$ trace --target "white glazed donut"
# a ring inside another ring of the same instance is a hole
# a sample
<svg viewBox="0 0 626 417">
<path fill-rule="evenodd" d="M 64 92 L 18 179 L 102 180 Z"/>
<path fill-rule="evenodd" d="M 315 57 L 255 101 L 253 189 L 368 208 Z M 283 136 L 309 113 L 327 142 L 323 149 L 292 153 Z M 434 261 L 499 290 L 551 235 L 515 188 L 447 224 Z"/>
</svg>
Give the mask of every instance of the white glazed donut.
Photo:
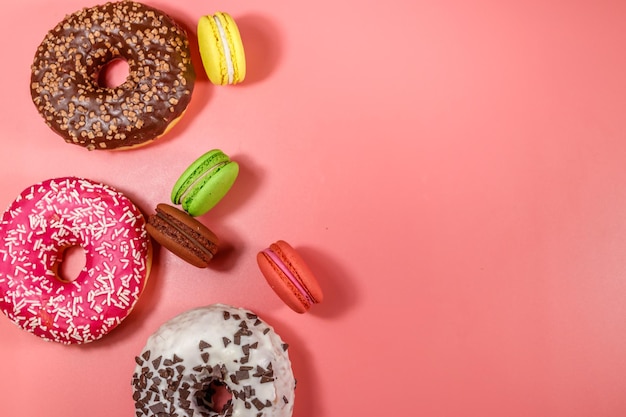
<svg viewBox="0 0 626 417">
<path fill-rule="evenodd" d="M 261 320 L 251 311 L 221 304 L 215 304 L 185 312 L 163 324 L 148 340 L 141 354 L 136 357 L 136 365 L 132 380 L 137 416 L 163 417 L 178 416 L 213 417 L 217 416 L 250 417 L 290 417 L 293 411 L 295 382 L 287 350 L 287 346 L 268 324 Z M 216 385 L 224 385 L 233 397 L 219 410 L 214 410 L 212 395 Z"/>
<path fill-rule="evenodd" d="M 44 339 L 66 344 L 91 342 L 100 338 L 114 328 L 130 313 L 143 289 L 150 270 L 151 248 L 143 215 L 133 203 L 121 193 L 108 186 L 85 179 L 70 177 L 45 180 L 25 189 L 3 214 L 0 224 L 0 310 L 20 327 Z M 64 282 L 57 272 L 65 250 L 74 246 L 82 247 L 85 253 L 85 265 L 74 281 Z"/>
</svg>

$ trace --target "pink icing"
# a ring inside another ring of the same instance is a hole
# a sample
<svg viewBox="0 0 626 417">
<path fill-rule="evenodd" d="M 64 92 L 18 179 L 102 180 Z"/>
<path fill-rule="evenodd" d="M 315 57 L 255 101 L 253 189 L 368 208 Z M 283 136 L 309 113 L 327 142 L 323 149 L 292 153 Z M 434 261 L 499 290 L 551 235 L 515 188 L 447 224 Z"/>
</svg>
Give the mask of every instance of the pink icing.
<svg viewBox="0 0 626 417">
<path fill-rule="evenodd" d="M 148 261 L 150 246 L 143 216 L 134 204 L 124 196 L 110 187 L 84 179 L 68 177 L 48 180 L 30 187 L 23 191 L 5 212 L 0 223 L 0 310 L 22 328 L 44 339 L 64 343 L 86 343 L 100 338 L 119 324 L 134 306 L 145 285 L 149 269 Z M 55 272 L 64 248 L 80 245 L 86 253 L 85 266 L 72 282 L 62 282 Z"/>
<path fill-rule="evenodd" d="M 270 248 L 267 248 L 262 252 L 269 257 L 272 261 L 288 278 L 293 285 L 294 285 L 301 295 L 303 295 L 309 304 L 314 304 L 315 302 L 303 285 L 299 281 L 284 263 Z"/>
</svg>

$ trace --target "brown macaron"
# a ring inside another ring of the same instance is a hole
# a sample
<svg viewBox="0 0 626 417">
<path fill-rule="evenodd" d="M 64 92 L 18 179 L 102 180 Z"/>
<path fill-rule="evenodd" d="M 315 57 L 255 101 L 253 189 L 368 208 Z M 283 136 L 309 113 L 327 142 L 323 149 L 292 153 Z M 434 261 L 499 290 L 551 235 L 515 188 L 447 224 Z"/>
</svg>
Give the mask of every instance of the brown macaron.
<svg viewBox="0 0 626 417">
<path fill-rule="evenodd" d="M 203 268 L 207 267 L 209 263 L 218 251 L 219 240 L 215 234 L 203 224 L 185 212 L 167 204 L 157 204 L 156 212 L 148 217 L 147 230 L 154 240 L 177 256 L 196 267 Z"/>
</svg>

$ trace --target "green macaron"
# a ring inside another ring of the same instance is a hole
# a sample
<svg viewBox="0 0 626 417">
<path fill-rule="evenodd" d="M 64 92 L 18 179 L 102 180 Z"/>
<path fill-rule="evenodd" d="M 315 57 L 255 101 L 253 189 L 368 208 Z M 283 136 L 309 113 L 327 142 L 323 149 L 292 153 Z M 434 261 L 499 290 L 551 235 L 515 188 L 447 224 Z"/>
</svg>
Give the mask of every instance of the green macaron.
<svg viewBox="0 0 626 417">
<path fill-rule="evenodd" d="M 171 200 L 174 204 L 180 204 L 185 211 L 193 216 L 203 215 L 216 205 L 232 187 L 239 173 L 239 165 L 220 150 L 214 149 L 204 154 L 194 161 L 181 175 L 172 189 Z"/>
</svg>

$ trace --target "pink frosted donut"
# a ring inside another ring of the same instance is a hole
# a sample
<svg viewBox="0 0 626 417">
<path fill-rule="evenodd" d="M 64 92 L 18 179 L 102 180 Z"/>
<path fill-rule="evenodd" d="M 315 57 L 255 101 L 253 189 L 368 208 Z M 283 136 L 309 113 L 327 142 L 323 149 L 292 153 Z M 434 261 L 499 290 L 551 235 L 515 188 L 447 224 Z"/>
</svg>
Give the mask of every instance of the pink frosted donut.
<svg viewBox="0 0 626 417">
<path fill-rule="evenodd" d="M 66 344 L 91 342 L 100 338 L 118 325 L 131 311 L 143 289 L 149 273 L 151 261 L 151 244 L 145 228 L 145 219 L 138 209 L 127 197 L 108 186 L 82 178 L 67 177 L 48 180 L 25 189 L 3 214 L 0 224 L 0 310 L 20 327 L 44 339 Z M 75 279 L 69 282 L 61 280 L 57 272 L 65 250 L 77 246 L 82 247 L 85 253 L 85 265 Z"/>
</svg>

